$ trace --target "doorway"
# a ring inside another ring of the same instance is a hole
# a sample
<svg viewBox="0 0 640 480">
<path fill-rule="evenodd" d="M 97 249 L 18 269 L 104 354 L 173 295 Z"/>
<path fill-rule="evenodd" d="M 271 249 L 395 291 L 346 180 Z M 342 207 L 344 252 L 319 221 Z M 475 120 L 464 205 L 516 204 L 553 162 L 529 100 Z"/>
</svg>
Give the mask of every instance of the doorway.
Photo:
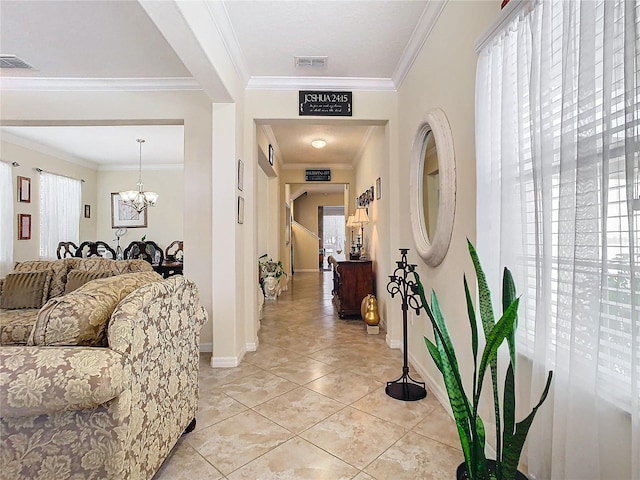
<svg viewBox="0 0 640 480">
<path fill-rule="evenodd" d="M 331 268 L 328 259 L 331 255 L 336 261 L 341 261 L 345 259 L 345 225 L 344 206 L 323 206 L 318 207 L 319 219 L 318 232 L 319 230 L 320 250 L 324 256 L 324 260 L 320 266 L 322 270 L 330 270 Z"/>
</svg>

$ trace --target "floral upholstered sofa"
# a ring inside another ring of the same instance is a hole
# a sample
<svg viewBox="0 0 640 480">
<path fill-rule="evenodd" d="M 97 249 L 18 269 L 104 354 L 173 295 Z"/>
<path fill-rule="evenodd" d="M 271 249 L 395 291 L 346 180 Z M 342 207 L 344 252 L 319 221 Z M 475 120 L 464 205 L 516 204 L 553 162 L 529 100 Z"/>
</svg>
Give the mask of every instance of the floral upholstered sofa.
<svg viewBox="0 0 640 480">
<path fill-rule="evenodd" d="M 14 480 L 33 479 L 79 480 L 102 479 L 135 480 L 151 478 L 184 432 L 193 425 L 198 401 L 199 333 L 208 316 L 201 305 L 195 284 L 179 275 L 163 280 L 156 272 L 138 272 L 93 280 L 65 295 L 52 298 L 40 309 L 26 345 L 0 346 L 0 477 Z"/>
<path fill-rule="evenodd" d="M 153 270 L 149 263 L 143 260 L 131 260 L 117 261 L 105 258 L 68 258 L 59 260 L 43 260 L 16 262 L 13 272 L 5 279 L 0 279 L 0 345 L 24 345 L 35 323 L 40 307 L 46 303 L 49 299 L 59 297 L 75 289 L 85 282 L 99 278 L 127 273 L 149 271 Z M 10 277 L 23 277 L 14 282 L 17 288 L 23 293 L 27 288 L 40 289 L 27 299 L 22 298 L 9 303 L 3 301 L 5 296 L 4 285 L 15 279 Z M 1 308 L 5 306 L 16 308 Z"/>
</svg>

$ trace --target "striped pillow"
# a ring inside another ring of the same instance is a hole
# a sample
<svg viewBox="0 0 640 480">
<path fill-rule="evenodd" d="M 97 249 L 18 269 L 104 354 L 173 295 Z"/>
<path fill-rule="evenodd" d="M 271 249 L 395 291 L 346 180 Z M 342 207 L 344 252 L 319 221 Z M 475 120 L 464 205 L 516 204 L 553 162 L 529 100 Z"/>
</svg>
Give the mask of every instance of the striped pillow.
<svg viewBox="0 0 640 480">
<path fill-rule="evenodd" d="M 50 283 L 53 271 L 49 270 L 44 270 L 33 272 L 25 272 L 8 274 L 4 281 L 2 294 L 0 297 L 0 308 L 9 309 L 17 309 L 40 308 L 46 302 Z"/>
<path fill-rule="evenodd" d="M 65 294 L 72 292 L 86 283 L 92 280 L 108 277 L 114 275 L 114 273 L 107 271 L 97 271 L 93 272 L 89 271 L 71 270 L 67 276 L 67 281 L 65 289 Z"/>
</svg>

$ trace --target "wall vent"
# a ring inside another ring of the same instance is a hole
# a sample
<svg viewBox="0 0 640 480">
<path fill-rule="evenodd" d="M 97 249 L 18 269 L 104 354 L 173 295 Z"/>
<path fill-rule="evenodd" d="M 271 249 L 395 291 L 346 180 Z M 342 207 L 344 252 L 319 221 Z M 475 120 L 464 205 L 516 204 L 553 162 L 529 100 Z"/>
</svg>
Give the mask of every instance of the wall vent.
<svg viewBox="0 0 640 480">
<path fill-rule="evenodd" d="M 294 56 L 296 68 L 322 68 L 327 66 L 328 56 Z"/>
<path fill-rule="evenodd" d="M 10 68 L 29 69 L 33 69 L 33 67 L 25 61 L 14 55 L 10 55 L 0 54 L 0 68 Z"/>
</svg>

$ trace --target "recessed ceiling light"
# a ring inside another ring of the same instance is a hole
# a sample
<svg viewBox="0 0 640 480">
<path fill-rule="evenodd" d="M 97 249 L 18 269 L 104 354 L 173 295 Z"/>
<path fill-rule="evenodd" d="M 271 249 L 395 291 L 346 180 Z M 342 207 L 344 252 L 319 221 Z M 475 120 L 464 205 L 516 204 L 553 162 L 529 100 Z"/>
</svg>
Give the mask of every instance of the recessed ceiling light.
<svg viewBox="0 0 640 480">
<path fill-rule="evenodd" d="M 320 149 L 325 147 L 327 143 L 325 140 L 321 139 L 316 139 L 312 141 L 311 144 L 314 148 Z"/>
</svg>

